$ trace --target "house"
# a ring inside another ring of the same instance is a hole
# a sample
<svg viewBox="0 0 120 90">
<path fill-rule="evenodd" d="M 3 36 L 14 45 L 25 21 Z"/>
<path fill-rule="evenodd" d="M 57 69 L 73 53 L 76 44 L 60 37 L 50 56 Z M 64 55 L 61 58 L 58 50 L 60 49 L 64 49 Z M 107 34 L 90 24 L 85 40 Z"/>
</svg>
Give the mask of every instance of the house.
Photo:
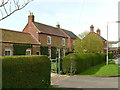
<svg viewBox="0 0 120 90">
<path fill-rule="evenodd" d="M 102 37 L 101 34 L 101 30 L 99 29 L 96 30 L 96 32 L 94 32 L 94 26 L 92 24 L 90 27 L 90 33 L 87 35 L 91 34 L 95 34 L 99 37 L 100 37 L 103 42 L 104 48 L 105 49 L 102 51 L 100 51 L 106 53 L 107 51 L 107 40 Z"/>
<path fill-rule="evenodd" d="M 74 51 L 74 46 L 73 48 L 74 40 L 78 39 L 77 38 L 77 37 L 73 32 L 63 29 L 60 30 L 68 37 L 68 43 L 69 51 L 72 52 Z"/>
<path fill-rule="evenodd" d="M 75 34 L 70 31 L 63 29 L 61 29 L 59 24 L 55 25 L 57 26 L 55 27 L 48 25 L 33 21 L 35 17 L 34 17 L 33 13 L 30 13 L 29 17 L 28 15 L 28 22 L 26 26 L 25 27 L 22 32 L 14 31 L 15 30 L 0 29 L 0 30 L 2 33 L 2 38 L 0 42 L 2 45 L 2 56 L 20 55 L 41 55 L 48 55 L 49 58 L 55 59 L 57 57 L 62 57 L 66 55 L 66 51 L 67 53 L 69 49 L 71 52 L 73 49 L 73 40 L 74 40 L 78 37 Z"/>
<path fill-rule="evenodd" d="M 34 17 L 35 18 L 33 14 L 34 13 L 30 13 L 30 15 L 28 17 L 28 22 L 24 29 L 23 28 L 23 32 L 30 33 L 35 39 L 41 43 L 41 46 L 46 47 L 48 47 L 50 57 L 51 57 L 52 47 L 58 48 L 57 49 L 58 57 L 63 56 L 65 56 L 65 54 L 69 47 L 70 51 L 73 49 L 73 40 L 76 39 L 76 35 L 69 31 L 64 30 L 65 29 L 61 29 L 59 24 L 55 25 L 57 26 L 55 27 L 48 25 L 37 22 L 34 21 Z M 65 31 L 68 33 L 66 35 Z"/>
<path fill-rule="evenodd" d="M 1 36 L 2 40 L 1 38 L 0 42 L 1 47 L 0 51 L 1 49 L 0 53 L 1 51 L 1 56 L 5 56 L 20 55 L 27 55 L 25 54 L 30 55 L 35 55 L 37 54 L 35 53 L 40 51 L 40 43 L 32 37 L 32 35 L 28 33 L 20 32 L 11 30 L 3 29 L 1 27 L 0 31 L 2 35 Z M 33 52 L 33 46 L 35 50 Z"/>
</svg>

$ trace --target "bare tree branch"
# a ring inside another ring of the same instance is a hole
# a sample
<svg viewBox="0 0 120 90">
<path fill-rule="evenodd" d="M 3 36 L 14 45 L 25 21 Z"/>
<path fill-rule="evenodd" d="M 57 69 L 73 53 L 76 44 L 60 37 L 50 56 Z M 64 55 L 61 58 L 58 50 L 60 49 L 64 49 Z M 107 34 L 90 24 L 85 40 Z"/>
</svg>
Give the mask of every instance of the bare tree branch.
<svg viewBox="0 0 120 90">
<path fill-rule="evenodd" d="M 19 0 L 21 1 L 17 0 L 7 0 L 5 3 L 5 0 L 1 0 L 0 3 L 1 1 L 0 8 L 1 16 L 0 14 L 1 18 L 0 16 L 0 21 L 8 17 L 14 13 L 15 12 L 22 9 L 26 6 L 32 1 L 34 0 Z"/>
<path fill-rule="evenodd" d="M 9 1 L 10 0 L 7 0 L 5 3 L 4 0 L 2 2 L 2 4 L 0 4 L 0 7 L 2 7 L 6 5 Z"/>
</svg>

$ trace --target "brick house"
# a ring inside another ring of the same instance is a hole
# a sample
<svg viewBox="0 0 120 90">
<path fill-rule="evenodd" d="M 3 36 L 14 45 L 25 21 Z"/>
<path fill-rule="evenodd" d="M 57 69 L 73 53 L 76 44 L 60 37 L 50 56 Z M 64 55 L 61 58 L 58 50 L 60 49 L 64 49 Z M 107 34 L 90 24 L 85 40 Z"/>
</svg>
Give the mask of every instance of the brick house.
<svg viewBox="0 0 120 90">
<path fill-rule="evenodd" d="M 23 32 L 29 33 L 37 40 L 41 43 L 41 46 L 47 46 L 50 53 L 50 58 L 51 56 L 51 47 L 55 47 L 57 48 L 57 52 L 60 54 L 58 54 L 60 57 L 61 48 L 63 49 L 62 52 L 63 52 L 63 56 L 65 56 L 65 53 L 68 49 L 69 48 L 71 52 L 73 48 L 73 40 L 76 39 L 76 35 L 69 31 L 66 31 L 70 33 L 70 36 L 68 35 L 64 32 L 62 31 L 65 29 L 61 29 L 59 24 L 55 25 L 57 26 L 55 27 L 48 25 L 37 22 L 34 21 L 34 17 L 35 18 L 33 14 L 34 13 L 30 13 L 30 15 L 28 17 L 28 23 L 23 30 Z"/>
<path fill-rule="evenodd" d="M 0 31 L 2 35 L 1 34 L 2 38 L 1 36 L 2 40 L 1 38 L 0 42 L 1 47 L 0 52 L 1 52 L 1 56 L 5 56 L 20 55 L 26 55 L 24 54 L 28 53 L 28 55 L 35 55 L 36 53 L 37 52 L 38 52 L 40 48 L 38 47 L 40 47 L 40 43 L 33 38 L 29 33 L 20 32 L 11 30 L 4 29 L 0 29 Z M 27 46 L 28 48 L 22 50 L 22 52 L 23 52 L 25 53 L 21 53 L 20 48 L 20 47 L 24 47 L 24 46 L 26 47 Z M 18 48 L 19 49 L 15 49 L 16 45 Z M 35 50 L 33 52 L 33 46 Z"/>
<path fill-rule="evenodd" d="M 60 30 L 68 37 L 68 43 L 69 51 L 72 52 L 74 51 L 74 46 L 73 48 L 74 40 L 78 38 L 77 37 L 73 32 L 63 29 Z"/>
<path fill-rule="evenodd" d="M 101 34 L 101 30 L 99 29 L 96 30 L 96 32 L 94 32 L 94 26 L 92 24 L 90 27 L 90 33 L 87 35 L 91 34 L 95 34 L 102 39 L 104 47 L 104 51 L 100 51 L 106 53 L 107 51 L 107 40 L 102 37 Z"/>
<path fill-rule="evenodd" d="M 55 25 L 57 26 L 55 27 L 48 25 L 33 21 L 35 17 L 34 17 L 33 13 L 29 13 L 31 14 L 28 17 L 28 22 L 26 26 L 25 27 L 22 32 L 14 31 L 12 30 L 0 29 L 2 32 L 2 41 L 1 39 L 0 43 L 2 43 L 2 56 L 9 54 L 8 56 L 13 55 L 27 55 L 25 54 L 32 55 L 40 55 L 40 54 L 44 55 L 48 55 L 50 57 L 48 58 L 53 58 L 53 56 L 57 57 L 61 57 L 66 55 L 66 52 L 72 51 L 73 49 L 73 40 L 74 40 L 78 37 L 75 34 L 70 31 L 63 29 L 61 29 L 59 24 Z M 15 48 L 18 47 L 22 49 L 20 50 L 24 49 L 24 51 L 20 53 L 18 52 L 19 50 Z"/>
</svg>

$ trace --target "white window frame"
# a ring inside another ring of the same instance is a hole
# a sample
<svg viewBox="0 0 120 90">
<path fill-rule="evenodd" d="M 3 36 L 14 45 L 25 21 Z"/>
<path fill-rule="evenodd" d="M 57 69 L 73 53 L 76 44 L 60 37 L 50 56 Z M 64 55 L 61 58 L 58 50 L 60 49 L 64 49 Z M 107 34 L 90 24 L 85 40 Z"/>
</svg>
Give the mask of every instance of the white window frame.
<svg viewBox="0 0 120 90">
<path fill-rule="evenodd" d="M 4 54 L 4 56 L 11 56 L 12 54 L 11 49 L 5 49 Z M 10 51 L 10 55 L 5 55 L 6 50 L 7 51 Z"/>
<path fill-rule="evenodd" d="M 48 49 L 49 56 L 47 57 L 50 58 L 51 58 L 51 49 Z"/>
<path fill-rule="evenodd" d="M 41 55 L 40 51 L 38 51 L 35 53 L 39 52 L 39 55 Z"/>
<path fill-rule="evenodd" d="M 62 38 L 62 45 L 65 46 L 65 38 Z"/>
<path fill-rule="evenodd" d="M 47 44 L 50 45 L 51 45 L 51 36 L 47 36 Z M 48 38 L 50 38 L 50 43 L 48 42 Z"/>
<path fill-rule="evenodd" d="M 29 52 L 30 50 L 30 56 L 31 54 L 31 49 L 27 49 L 26 52 Z M 27 54 L 26 53 L 26 55 L 27 55 Z"/>
</svg>

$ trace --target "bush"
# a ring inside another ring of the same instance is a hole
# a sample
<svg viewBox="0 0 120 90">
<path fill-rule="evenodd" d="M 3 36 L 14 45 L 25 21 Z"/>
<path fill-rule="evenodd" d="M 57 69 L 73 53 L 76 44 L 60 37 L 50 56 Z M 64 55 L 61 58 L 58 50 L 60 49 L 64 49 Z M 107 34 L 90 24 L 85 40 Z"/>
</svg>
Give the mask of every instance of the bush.
<svg viewBox="0 0 120 90">
<path fill-rule="evenodd" d="M 30 45 L 15 45 L 17 44 L 13 45 L 14 51 L 14 55 L 25 55 L 26 53 L 26 49 L 31 48 L 33 47 Z"/>
<path fill-rule="evenodd" d="M 90 53 L 92 54 L 88 53 L 84 54 L 83 53 L 79 54 L 72 53 L 74 54 L 70 54 L 62 58 L 62 69 L 64 73 L 71 73 L 76 74 L 80 73 L 84 71 L 90 67 L 95 65 L 103 63 L 105 60 L 104 61 L 105 57 L 105 54 L 97 54 L 99 53 L 94 54 Z"/>
<path fill-rule="evenodd" d="M 41 55 L 47 55 L 48 57 L 48 47 L 46 46 L 41 46 L 40 49 Z"/>
<path fill-rule="evenodd" d="M 50 61 L 47 56 L 42 55 L 40 56 L 18 56 L 2 57 L 2 87 L 5 88 L 41 88 L 46 87 L 50 85 Z"/>
<path fill-rule="evenodd" d="M 56 51 L 57 53 L 57 48 L 55 47 L 51 47 L 51 57 L 52 59 L 56 59 L 57 56 Z"/>
<path fill-rule="evenodd" d="M 111 59 L 115 58 L 113 57 L 113 53 L 111 52 L 108 53 L 108 58 Z"/>
</svg>

